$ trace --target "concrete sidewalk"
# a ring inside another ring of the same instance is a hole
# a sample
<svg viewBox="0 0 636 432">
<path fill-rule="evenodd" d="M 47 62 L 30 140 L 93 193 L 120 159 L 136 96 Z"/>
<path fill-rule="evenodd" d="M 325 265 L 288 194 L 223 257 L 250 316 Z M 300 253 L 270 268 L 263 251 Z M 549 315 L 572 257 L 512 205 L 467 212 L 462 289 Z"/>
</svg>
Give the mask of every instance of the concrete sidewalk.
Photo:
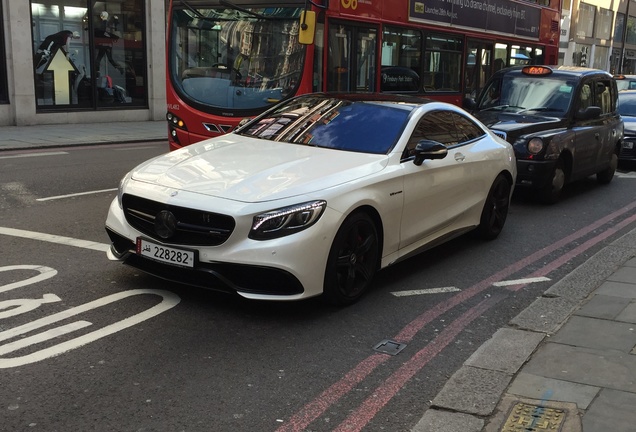
<svg viewBox="0 0 636 432">
<path fill-rule="evenodd" d="M 24 126 L 0 126 L 0 151 L 5 150 L 36 149 L 62 147 L 70 145 L 81 145 L 115 143 L 122 143 L 165 140 L 167 146 L 167 120 L 155 121 L 130 122 L 108 123 L 68 124 Z"/>
<path fill-rule="evenodd" d="M 412 432 L 486 432 L 541 431 L 628 432 L 636 429 L 636 229 L 606 247 L 552 287 L 478 349 L 448 381 Z"/>
</svg>

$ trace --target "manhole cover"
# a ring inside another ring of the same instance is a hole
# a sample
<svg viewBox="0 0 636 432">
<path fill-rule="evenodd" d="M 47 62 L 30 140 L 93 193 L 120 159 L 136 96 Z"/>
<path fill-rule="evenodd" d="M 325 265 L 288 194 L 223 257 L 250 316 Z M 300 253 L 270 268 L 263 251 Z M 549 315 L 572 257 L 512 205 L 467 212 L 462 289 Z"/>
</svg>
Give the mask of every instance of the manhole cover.
<svg viewBox="0 0 636 432">
<path fill-rule="evenodd" d="M 552 432 L 556 432 L 560 431 L 565 420 L 566 412 L 561 409 L 556 409 L 543 406 L 517 402 L 511 409 L 507 419 L 500 432 L 542 432 L 547 431 Z"/>
</svg>

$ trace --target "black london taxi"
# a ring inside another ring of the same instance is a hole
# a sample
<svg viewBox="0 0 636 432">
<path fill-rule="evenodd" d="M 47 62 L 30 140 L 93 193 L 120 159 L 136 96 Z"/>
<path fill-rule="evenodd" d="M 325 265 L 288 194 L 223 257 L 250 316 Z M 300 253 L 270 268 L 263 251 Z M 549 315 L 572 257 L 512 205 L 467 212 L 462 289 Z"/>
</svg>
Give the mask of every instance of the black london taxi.
<svg viewBox="0 0 636 432">
<path fill-rule="evenodd" d="M 493 74 L 476 100 L 466 100 L 463 105 L 492 130 L 513 145 L 517 162 L 517 187 L 530 187 L 545 203 L 556 203 L 559 199 L 564 185 L 595 174 L 599 183 L 606 184 L 612 180 L 616 169 L 624 131 L 623 121 L 617 110 L 617 85 L 612 75 L 605 71 L 580 67 L 531 65 L 503 69 Z"/>
</svg>

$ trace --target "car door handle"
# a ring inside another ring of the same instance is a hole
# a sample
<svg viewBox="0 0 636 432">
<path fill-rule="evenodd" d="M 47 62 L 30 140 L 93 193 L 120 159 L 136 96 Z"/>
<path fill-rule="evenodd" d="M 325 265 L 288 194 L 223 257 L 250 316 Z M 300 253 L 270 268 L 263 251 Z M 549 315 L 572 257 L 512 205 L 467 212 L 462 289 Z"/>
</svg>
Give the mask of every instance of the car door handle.
<svg viewBox="0 0 636 432">
<path fill-rule="evenodd" d="M 455 153 L 454 158 L 457 162 L 461 162 L 465 160 L 465 156 L 462 153 L 458 152 L 459 153 Z"/>
<path fill-rule="evenodd" d="M 599 139 L 600 135 L 599 133 L 595 133 L 595 138 L 598 139 Z"/>
</svg>

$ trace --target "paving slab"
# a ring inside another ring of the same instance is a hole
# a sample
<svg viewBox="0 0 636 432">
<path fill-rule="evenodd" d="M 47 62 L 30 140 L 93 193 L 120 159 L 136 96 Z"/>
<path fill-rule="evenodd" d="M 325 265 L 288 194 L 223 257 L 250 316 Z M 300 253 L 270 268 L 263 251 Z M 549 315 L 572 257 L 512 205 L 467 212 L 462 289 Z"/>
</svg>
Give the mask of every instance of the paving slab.
<svg viewBox="0 0 636 432">
<path fill-rule="evenodd" d="M 585 432 L 627 432 L 636 430 L 636 394 L 629 392 L 620 391 L 609 389 L 605 389 L 600 392 L 599 396 L 594 402 L 590 408 L 584 415 L 582 421 L 583 427 Z"/>
<path fill-rule="evenodd" d="M 578 347 L 549 342 L 544 344 L 522 369 L 525 373 L 577 383 L 600 387 L 604 387 L 631 392 L 636 392 L 636 360 L 633 355 L 615 350 L 597 350 L 588 348 Z"/>
<path fill-rule="evenodd" d="M 493 337 L 479 347 L 468 359 L 465 364 L 469 366 L 478 367 L 484 369 L 495 370 L 512 374 L 516 373 L 536 348 L 545 336 L 543 333 L 539 333 L 508 328 L 500 328 L 493 336 Z"/>
<path fill-rule="evenodd" d="M 616 318 L 616 320 L 629 323 L 636 324 L 636 301 L 632 301 Z"/>
<path fill-rule="evenodd" d="M 522 372 L 517 375 L 508 389 L 507 393 L 513 395 L 543 401 L 547 400 L 554 401 L 575 403 L 579 409 L 587 409 L 602 388 L 593 386 L 554 379 Z"/>
<path fill-rule="evenodd" d="M 598 289 L 595 292 L 596 295 L 606 295 L 611 296 L 622 297 L 632 299 L 636 298 L 636 284 L 628 283 L 624 283 L 612 281 L 607 281 L 600 285 Z"/>
<path fill-rule="evenodd" d="M 615 350 L 629 352 L 636 344 L 636 328 L 633 324 L 580 316 L 574 315 L 568 321 L 550 340 L 553 343 L 559 343 L 602 350 Z"/>
<path fill-rule="evenodd" d="M 466 414 L 450 412 L 433 409 L 428 409 L 421 419 L 411 432 L 480 432 L 484 425 L 484 420 L 474 416 Z"/>
<path fill-rule="evenodd" d="M 432 402 L 432 407 L 446 409 L 470 414 L 483 416 L 492 414 L 500 398 L 511 380 L 512 375 L 502 372 L 483 369 L 467 366 L 463 366 L 450 378 Z"/>
<path fill-rule="evenodd" d="M 558 328 L 578 307 L 581 301 L 579 298 L 554 297 L 540 297 L 509 322 L 510 324 L 521 329 L 550 334 L 555 332 Z"/>
<path fill-rule="evenodd" d="M 613 281 L 627 283 L 632 283 L 632 284 L 636 283 L 636 267 L 626 266 L 620 268 L 611 274 L 608 278 L 608 280 Z"/>
<path fill-rule="evenodd" d="M 628 298 L 608 295 L 602 295 L 596 294 L 581 308 L 574 314 L 581 316 L 585 316 L 603 319 L 614 319 L 630 304 L 632 300 Z"/>
</svg>

